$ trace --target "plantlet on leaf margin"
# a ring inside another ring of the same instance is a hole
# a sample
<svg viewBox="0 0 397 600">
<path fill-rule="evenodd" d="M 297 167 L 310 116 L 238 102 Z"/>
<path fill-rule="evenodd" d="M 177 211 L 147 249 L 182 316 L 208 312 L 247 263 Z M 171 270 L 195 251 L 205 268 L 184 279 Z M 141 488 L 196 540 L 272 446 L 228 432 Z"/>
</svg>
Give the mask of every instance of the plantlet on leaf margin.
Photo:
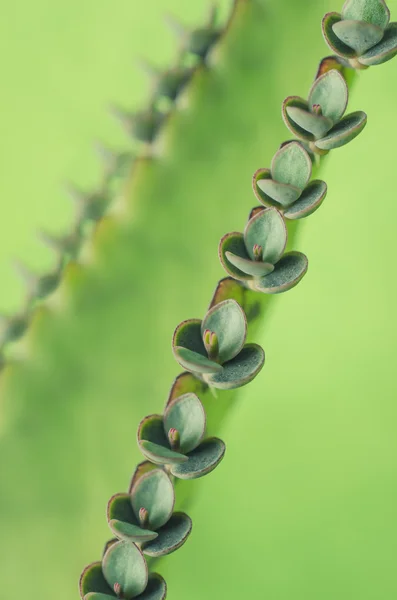
<svg viewBox="0 0 397 600">
<path fill-rule="evenodd" d="M 305 255 L 299 252 L 284 253 L 287 242 L 287 229 L 282 216 L 276 208 L 268 208 L 259 211 L 248 221 L 244 233 L 233 233 L 227 234 L 221 239 L 219 247 L 219 255 L 222 265 L 228 274 L 235 279 L 241 281 L 252 290 L 270 294 L 275 294 L 287 291 L 297 285 L 306 273 L 308 266 L 308 261 Z"/>
<path fill-rule="evenodd" d="M 346 0 L 341 13 L 332 12 L 325 15 L 322 24 L 325 41 L 336 54 L 346 60 L 349 65 L 357 69 L 363 69 L 387 62 L 397 54 L 397 22 L 390 23 L 390 12 L 384 0 Z"/>
</svg>

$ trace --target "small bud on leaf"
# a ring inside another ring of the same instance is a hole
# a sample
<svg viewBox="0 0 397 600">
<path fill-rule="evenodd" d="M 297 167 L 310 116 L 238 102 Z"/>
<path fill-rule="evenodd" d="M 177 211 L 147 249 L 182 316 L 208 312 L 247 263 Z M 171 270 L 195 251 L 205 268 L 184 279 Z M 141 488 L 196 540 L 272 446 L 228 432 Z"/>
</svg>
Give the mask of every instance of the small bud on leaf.
<svg viewBox="0 0 397 600">
<path fill-rule="evenodd" d="M 210 360 L 217 361 L 219 354 L 219 345 L 218 336 L 213 332 L 207 329 L 204 333 L 203 340 L 206 351 Z"/>
<path fill-rule="evenodd" d="M 140 526 L 144 529 L 148 527 L 149 514 L 147 509 L 143 507 L 141 507 L 139 511 L 139 518 Z"/>
<path fill-rule="evenodd" d="M 168 433 L 168 437 L 171 448 L 175 451 L 178 451 L 180 446 L 180 435 L 178 430 L 174 428 L 171 428 Z"/>
<path fill-rule="evenodd" d="M 322 109 L 320 105 L 318 104 L 314 104 L 312 110 L 313 113 L 318 116 L 322 116 Z"/>
<path fill-rule="evenodd" d="M 260 262 L 258 261 L 262 261 L 262 259 L 263 249 L 261 245 L 255 244 L 253 248 L 254 260 Z"/>
<path fill-rule="evenodd" d="M 115 583 L 113 587 L 115 593 L 118 598 L 121 599 L 123 598 L 123 595 L 121 586 L 119 583 Z"/>
</svg>

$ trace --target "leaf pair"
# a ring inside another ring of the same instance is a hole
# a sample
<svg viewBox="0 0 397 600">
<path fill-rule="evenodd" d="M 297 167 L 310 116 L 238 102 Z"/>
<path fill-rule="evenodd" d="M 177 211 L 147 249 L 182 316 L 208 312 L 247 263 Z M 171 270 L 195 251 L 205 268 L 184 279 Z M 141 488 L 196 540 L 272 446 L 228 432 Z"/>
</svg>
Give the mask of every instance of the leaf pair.
<svg viewBox="0 0 397 600">
<path fill-rule="evenodd" d="M 397 53 L 397 22 L 390 23 L 390 12 L 384 0 L 347 0 L 342 9 L 342 13 L 332 12 L 325 15 L 323 19 L 323 33 L 325 40 L 331 49 L 338 55 L 350 61 L 357 61 L 363 68 L 381 64 L 393 58 Z"/>
<path fill-rule="evenodd" d="M 163 415 L 151 415 L 147 417 L 140 423 L 138 431 L 138 444 L 145 457 L 153 463 L 170 466 L 170 472 L 176 477 L 183 479 L 191 479 L 198 478 L 212 471 L 223 458 L 225 451 L 225 443 L 217 438 L 210 438 L 203 441 L 206 425 L 206 417 L 203 405 L 197 396 L 192 393 L 187 393 L 169 402 Z"/>
<path fill-rule="evenodd" d="M 264 352 L 261 347 L 256 344 L 245 344 L 247 333 L 247 321 L 243 310 L 235 300 L 224 300 L 209 310 L 203 320 L 193 319 L 182 322 L 175 330 L 173 340 L 173 350 L 175 358 L 183 368 L 191 372 L 211 386 L 221 389 L 232 389 L 240 387 L 250 382 L 262 368 L 264 363 Z"/>
<path fill-rule="evenodd" d="M 279 149 L 272 160 L 271 169 L 260 169 L 253 175 L 253 190 L 258 200 L 267 207 L 275 206 L 288 219 L 300 219 L 312 214 L 321 204 L 327 194 L 327 186 L 324 181 L 316 180 L 309 183 L 312 173 L 312 162 L 308 153 L 299 142 L 290 142 Z"/>
<path fill-rule="evenodd" d="M 324 154 L 331 150 L 342 146 L 353 140 L 365 127 L 367 120 L 366 114 L 361 110 L 344 116 L 348 101 L 348 89 L 345 79 L 338 70 L 332 69 L 321 76 L 314 82 L 307 101 L 297 96 L 289 96 L 283 103 L 282 112 L 284 120 L 288 128 L 300 139 L 310 142 L 310 147 L 319 154 Z"/>
<path fill-rule="evenodd" d="M 136 469 L 128 494 L 116 494 L 109 501 L 107 509 L 108 524 L 113 533 L 120 539 L 141 544 L 142 551 L 147 555 L 157 557 L 172 553 L 184 543 L 191 531 L 192 526 L 191 519 L 184 513 L 173 513 L 175 501 L 175 493 L 171 480 L 164 470 L 154 467 L 149 463 L 144 463 Z"/>
<path fill-rule="evenodd" d="M 284 220 L 278 210 L 274 208 L 268 208 L 259 210 L 247 223 L 244 234 L 235 232 L 227 234 L 220 240 L 219 253 L 221 262 L 227 273 L 237 280 L 248 282 L 250 287 L 256 291 L 271 294 L 281 293 L 290 289 L 297 285 L 307 271 L 308 263 L 306 256 L 299 252 L 291 252 L 284 254 L 287 241 L 287 231 Z"/>
<path fill-rule="evenodd" d="M 109 544 L 101 562 L 96 562 L 87 566 L 80 577 L 80 595 L 82 600 L 112 600 L 116 598 L 144 600 L 165 600 L 167 589 L 165 582 L 161 576 L 155 573 L 149 575 L 146 561 L 142 553 L 135 544 L 125 541 Z"/>
</svg>

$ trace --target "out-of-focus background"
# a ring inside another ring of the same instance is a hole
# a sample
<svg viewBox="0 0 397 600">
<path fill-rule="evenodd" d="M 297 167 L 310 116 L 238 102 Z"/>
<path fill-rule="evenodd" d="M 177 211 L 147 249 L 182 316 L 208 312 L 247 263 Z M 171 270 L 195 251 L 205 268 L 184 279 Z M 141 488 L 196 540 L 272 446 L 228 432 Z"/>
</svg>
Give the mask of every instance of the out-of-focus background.
<svg viewBox="0 0 397 600">
<path fill-rule="evenodd" d="M 256 167 L 267 166 L 280 141 L 290 137 L 280 118 L 280 105 L 285 95 L 307 93 L 319 59 L 329 53 L 321 37 L 320 22 L 324 12 L 341 9 L 341 0 L 258 0 L 252 14 L 238 23 L 214 54 L 213 67 L 196 78 L 166 130 L 160 160 L 143 171 L 120 216 L 101 225 L 86 265 L 72 269 L 55 300 L 38 315 L 11 368 L 3 372 L 0 403 L 0 579 L 4 599 L 65 600 L 78 597 L 77 580 L 83 565 L 99 558 L 108 534 L 105 517 L 106 502 L 113 493 L 124 490 L 138 457 L 135 441 L 136 423 L 148 413 L 160 411 L 177 370 L 170 353 L 171 332 L 179 320 L 203 315 L 216 280 L 224 276 L 215 256 L 220 235 L 241 228 L 254 202 L 249 180 Z M 237 406 L 221 431 L 229 449 L 219 470 L 193 485 L 195 500 L 191 510 L 195 530 L 183 549 L 158 563 L 168 583 L 170 599 L 255 598 L 322 600 L 385 600 L 396 596 L 395 556 L 397 548 L 396 503 L 396 385 L 395 236 L 397 209 L 395 194 L 397 59 L 360 75 L 351 99 L 351 110 L 364 109 L 370 117 L 366 131 L 352 144 L 331 154 L 321 172 L 330 190 L 323 207 L 303 224 L 296 246 L 310 257 L 309 274 L 296 289 L 277 298 L 262 327 L 259 341 L 267 352 L 267 364 L 255 381 L 239 393 Z M 207 3 L 170 0 L 35 1 L 4 4 L 0 26 L 1 111 L 0 252 L 1 310 L 19 310 L 24 291 L 9 263 L 17 256 L 39 271 L 51 267 L 55 257 L 37 241 L 36 230 L 66 231 L 74 213 L 60 186 L 68 178 L 90 189 L 101 175 L 91 141 L 99 138 L 123 150 L 130 142 L 104 110 L 112 100 L 127 108 L 140 108 L 148 99 L 148 83 L 133 61 L 144 56 L 165 67 L 175 57 L 176 42 L 163 23 L 162 14 L 169 10 L 191 25 L 204 21 Z M 388 1 L 393 17 L 397 20 L 397 0 Z M 227 14 L 228 2 L 222 3 L 222 16 Z"/>
</svg>

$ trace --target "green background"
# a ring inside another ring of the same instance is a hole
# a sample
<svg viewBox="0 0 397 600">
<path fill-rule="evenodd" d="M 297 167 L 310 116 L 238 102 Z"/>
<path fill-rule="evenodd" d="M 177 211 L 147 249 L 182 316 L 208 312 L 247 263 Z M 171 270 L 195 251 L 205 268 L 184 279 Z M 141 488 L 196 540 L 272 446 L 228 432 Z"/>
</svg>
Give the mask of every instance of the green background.
<svg viewBox="0 0 397 600">
<path fill-rule="evenodd" d="M 70 269 L 65 283 L 39 314 L 24 341 L 11 349 L 15 364 L 3 373 L 0 406 L 0 475 L 1 587 L 4 598 L 65 599 L 78 596 L 77 581 L 83 565 L 100 557 L 102 545 L 109 535 L 103 513 L 111 494 L 124 490 L 139 456 L 135 444 L 136 425 L 145 414 L 160 410 L 177 369 L 170 352 L 171 332 L 179 320 L 203 315 L 217 279 L 223 276 L 215 255 L 220 235 L 241 228 L 254 201 L 249 180 L 255 168 L 267 166 L 280 141 L 288 137 L 280 116 L 280 103 L 287 94 L 306 94 L 320 57 L 328 53 L 318 25 L 324 12 L 341 8 L 327 0 L 261 0 L 250 16 L 241 19 L 215 53 L 213 71 L 199 73 L 164 135 L 157 162 L 140 167 L 131 193 L 116 215 L 99 226 L 93 247 L 88 244 L 82 265 Z M 309 255 L 309 274 L 295 290 L 277 298 L 258 338 L 267 353 L 267 364 L 258 378 L 238 395 L 239 401 L 221 432 L 229 449 L 218 471 L 191 486 L 197 499 L 190 511 L 195 527 L 187 545 L 157 565 L 168 581 L 170 599 L 226 598 L 387 599 L 396 596 L 396 400 L 395 227 L 395 160 L 397 60 L 360 74 L 350 107 L 367 111 L 370 122 L 360 138 L 329 156 L 322 173 L 330 188 L 323 208 L 304 223 L 296 247 Z M 5 5 L 0 26 L 2 93 L 0 101 L 1 157 L 0 275 L 3 310 L 19 309 L 23 293 L 8 260 L 17 256 L 38 270 L 50 267 L 55 257 L 35 239 L 37 228 L 65 231 L 74 211 L 59 188 L 66 178 L 91 187 L 99 178 L 99 167 L 90 147 L 97 137 L 124 149 L 129 142 L 103 110 L 112 100 L 132 109 L 146 102 L 148 84 L 134 65 L 134 57 L 146 56 L 166 65 L 175 54 L 175 42 L 161 21 L 164 10 L 171 10 L 192 25 L 201 21 L 206 6 L 181 0 L 53 2 L 38 0 L 33 5 Z M 397 0 L 388 3 L 396 19 Z"/>
</svg>

